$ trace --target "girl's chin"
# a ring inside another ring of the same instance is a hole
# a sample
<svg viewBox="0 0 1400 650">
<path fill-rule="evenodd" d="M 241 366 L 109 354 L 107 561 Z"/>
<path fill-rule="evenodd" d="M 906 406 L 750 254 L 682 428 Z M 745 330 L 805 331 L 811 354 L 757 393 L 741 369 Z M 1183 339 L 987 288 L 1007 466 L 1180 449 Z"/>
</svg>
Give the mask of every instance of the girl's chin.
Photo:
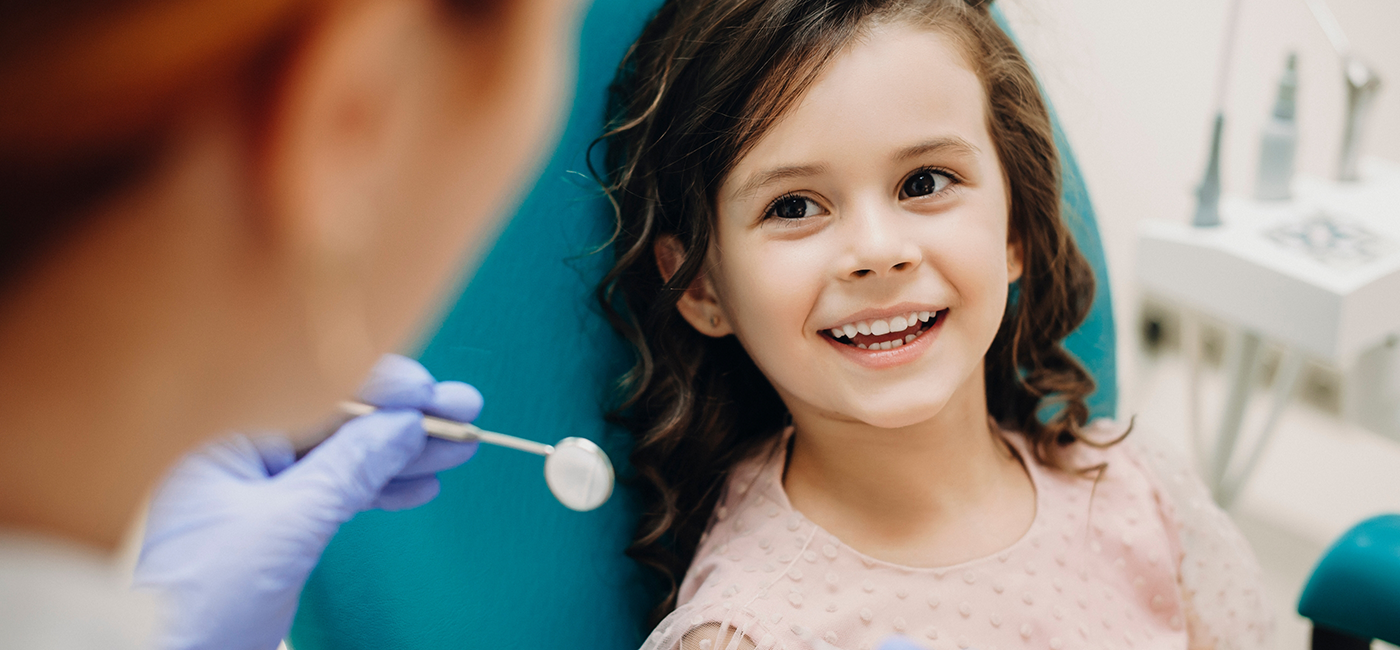
<svg viewBox="0 0 1400 650">
<path fill-rule="evenodd" d="M 918 425 L 933 419 L 944 409 L 947 403 L 946 399 L 935 402 L 929 401 L 928 395 L 922 395 L 920 402 L 898 401 L 883 399 L 874 404 L 863 404 L 858 408 L 847 408 L 845 414 L 848 418 L 876 428 L 885 429 L 899 429 Z"/>
</svg>

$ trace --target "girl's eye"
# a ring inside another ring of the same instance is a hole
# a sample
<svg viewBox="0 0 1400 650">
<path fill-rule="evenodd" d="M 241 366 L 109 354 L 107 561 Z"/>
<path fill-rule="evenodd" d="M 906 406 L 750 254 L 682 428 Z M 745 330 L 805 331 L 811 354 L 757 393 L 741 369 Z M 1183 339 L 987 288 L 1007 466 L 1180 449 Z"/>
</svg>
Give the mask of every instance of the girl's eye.
<svg viewBox="0 0 1400 650">
<path fill-rule="evenodd" d="M 767 216 L 788 220 L 802 219 L 817 213 L 820 209 L 813 200 L 800 196 L 785 196 L 778 199 L 771 204 L 767 212 Z"/>
<path fill-rule="evenodd" d="M 901 188 L 901 193 L 905 199 L 936 194 L 944 189 L 952 182 L 948 175 L 932 170 L 921 170 L 908 177 L 904 182 Z"/>
</svg>

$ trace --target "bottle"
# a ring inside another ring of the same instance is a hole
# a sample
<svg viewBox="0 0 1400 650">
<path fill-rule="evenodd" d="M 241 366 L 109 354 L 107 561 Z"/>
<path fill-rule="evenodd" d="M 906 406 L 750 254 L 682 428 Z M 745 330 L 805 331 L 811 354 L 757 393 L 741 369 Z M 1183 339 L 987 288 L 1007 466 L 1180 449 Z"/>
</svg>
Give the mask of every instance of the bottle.
<svg viewBox="0 0 1400 650">
<path fill-rule="evenodd" d="M 1277 95 L 1271 116 L 1262 129 L 1259 164 L 1254 195 L 1256 199 L 1268 201 L 1290 199 L 1297 138 L 1297 128 L 1295 119 L 1296 105 L 1295 97 L 1297 88 L 1296 53 L 1290 53 L 1284 73 L 1279 81 Z"/>
</svg>

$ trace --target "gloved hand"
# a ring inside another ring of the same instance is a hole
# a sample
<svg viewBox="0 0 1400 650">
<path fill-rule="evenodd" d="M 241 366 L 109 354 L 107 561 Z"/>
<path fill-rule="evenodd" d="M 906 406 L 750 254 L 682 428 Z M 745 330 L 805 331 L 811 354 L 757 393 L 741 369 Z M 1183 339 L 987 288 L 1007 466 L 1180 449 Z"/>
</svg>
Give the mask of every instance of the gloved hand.
<svg viewBox="0 0 1400 650">
<path fill-rule="evenodd" d="M 423 412 L 465 422 L 475 419 L 483 403 L 477 390 L 461 382 L 437 382 L 419 363 L 403 357 L 388 355 L 379 362 L 359 398 L 384 410 L 350 421 L 298 462 L 292 444 L 282 437 L 251 438 L 239 435 L 186 456 L 174 469 L 151 503 L 144 543 L 135 573 L 135 587 L 153 589 L 164 603 L 166 615 L 158 646 L 163 649 L 274 650 L 290 629 L 302 587 L 338 528 L 357 513 L 372 508 L 396 510 L 424 505 L 440 492 L 436 473 L 464 463 L 474 454 L 477 445 L 426 438 L 419 423 Z"/>
</svg>

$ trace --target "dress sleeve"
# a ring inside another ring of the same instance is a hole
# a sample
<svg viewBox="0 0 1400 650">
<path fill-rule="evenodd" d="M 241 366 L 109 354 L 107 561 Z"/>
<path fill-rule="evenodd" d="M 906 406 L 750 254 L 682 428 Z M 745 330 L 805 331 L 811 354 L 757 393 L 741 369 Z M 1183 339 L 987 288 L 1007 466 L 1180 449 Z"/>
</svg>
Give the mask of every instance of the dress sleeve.
<svg viewBox="0 0 1400 650">
<path fill-rule="evenodd" d="M 1177 552 L 1178 574 L 1191 650 L 1265 650 L 1271 646 L 1274 627 L 1273 616 L 1262 591 L 1262 573 L 1252 549 L 1232 520 L 1216 505 L 1201 479 L 1180 456 L 1130 437 L 1124 444 L 1155 480 L 1159 510 Z"/>
</svg>

